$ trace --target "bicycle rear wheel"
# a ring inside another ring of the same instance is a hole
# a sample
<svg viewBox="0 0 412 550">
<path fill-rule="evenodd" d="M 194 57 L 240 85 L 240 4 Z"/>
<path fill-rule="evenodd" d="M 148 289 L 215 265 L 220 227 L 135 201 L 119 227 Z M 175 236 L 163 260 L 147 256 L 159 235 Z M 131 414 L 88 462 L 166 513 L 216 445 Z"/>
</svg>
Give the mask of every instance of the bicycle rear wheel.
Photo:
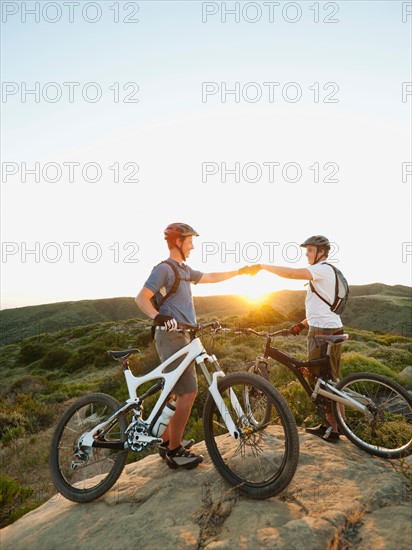
<svg viewBox="0 0 412 550">
<path fill-rule="evenodd" d="M 128 450 L 93 447 L 86 447 L 81 445 L 81 437 L 107 418 L 121 406 L 113 397 L 99 393 L 82 396 L 66 410 L 58 423 L 51 442 L 49 462 L 52 477 L 58 491 L 69 500 L 80 503 L 89 502 L 105 494 L 114 484 L 120 475 L 126 462 Z M 127 427 L 127 421 L 125 415 L 121 414 L 114 421 L 109 430 L 102 434 L 100 441 L 121 444 L 126 440 L 125 431 Z"/>
<path fill-rule="evenodd" d="M 218 382 L 219 391 L 234 422 L 241 435 L 237 440 L 231 436 L 211 394 L 206 399 L 203 415 L 205 442 L 212 460 L 219 473 L 232 485 L 236 486 L 241 493 L 253 498 L 262 499 L 274 496 L 286 488 L 292 479 L 297 466 L 299 454 L 299 442 L 295 420 L 283 397 L 270 383 L 256 375 L 241 372 L 227 375 Z M 244 404 L 242 398 L 246 390 L 256 395 L 247 408 Z M 233 391 L 243 409 L 243 415 L 233 405 L 229 395 Z M 270 408 L 270 416 L 266 422 L 262 422 Z"/>
<path fill-rule="evenodd" d="M 407 456 L 412 453 L 412 399 L 410 394 L 399 384 L 383 376 L 371 373 L 357 373 L 343 378 L 335 387 L 346 393 L 353 399 L 367 407 L 370 417 L 353 408 L 333 402 L 332 408 L 340 429 L 349 440 L 362 449 L 370 454 L 384 458 L 395 459 Z"/>
</svg>

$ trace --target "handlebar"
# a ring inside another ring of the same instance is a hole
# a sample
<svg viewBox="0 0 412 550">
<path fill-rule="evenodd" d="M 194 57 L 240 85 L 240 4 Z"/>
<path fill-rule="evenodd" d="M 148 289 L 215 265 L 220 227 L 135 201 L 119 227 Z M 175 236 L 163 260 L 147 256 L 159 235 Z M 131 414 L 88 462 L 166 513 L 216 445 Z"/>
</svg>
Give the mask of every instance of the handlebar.
<svg viewBox="0 0 412 550">
<path fill-rule="evenodd" d="M 177 331 L 189 331 L 198 332 L 206 328 L 211 327 L 213 332 L 232 332 L 235 334 L 243 334 L 248 335 L 252 334 L 258 336 L 266 338 L 278 336 L 288 336 L 291 334 L 289 329 L 284 329 L 273 332 L 258 332 L 251 328 L 237 329 L 231 329 L 222 327 L 219 321 L 213 321 L 200 324 L 192 324 L 184 322 L 179 322 L 178 325 Z M 164 327 L 159 327 L 162 329 Z"/>
<path fill-rule="evenodd" d="M 253 329 L 249 328 L 244 328 L 246 329 L 241 329 L 237 331 L 235 331 L 235 333 L 240 334 L 244 334 L 248 335 L 251 334 L 262 337 L 267 338 L 277 336 L 287 336 L 291 334 L 289 329 L 283 329 L 273 332 L 258 332 Z"/>
<path fill-rule="evenodd" d="M 178 330 L 185 331 L 191 330 L 192 331 L 197 332 L 206 328 L 212 327 L 213 331 L 217 332 L 221 330 L 225 330 L 220 324 L 218 321 L 210 321 L 212 322 L 208 322 L 201 324 L 192 324 L 183 322 L 179 322 L 178 325 Z"/>
</svg>

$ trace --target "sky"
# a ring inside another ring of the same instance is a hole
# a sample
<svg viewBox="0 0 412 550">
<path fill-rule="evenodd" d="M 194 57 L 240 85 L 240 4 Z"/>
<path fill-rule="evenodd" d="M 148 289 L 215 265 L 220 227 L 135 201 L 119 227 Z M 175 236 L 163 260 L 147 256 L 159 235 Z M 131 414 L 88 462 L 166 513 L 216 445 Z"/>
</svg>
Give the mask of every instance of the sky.
<svg viewBox="0 0 412 550">
<path fill-rule="evenodd" d="M 1 194 L 1 309 L 38 304 L 136 295 L 155 264 L 169 256 L 162 232 L 171 221 L 191 224 L 199 233 L 188 264 L 204 272 L 234 270 L 246 264 L 261 263 L 302 267 L 308 265 L 299 244 L 312 234 L 325 234 L 333 244 L 331 261 L 343 271 L 350 284 L 381 283 L 411 285 L 412 246 L 411 225 L 411 116 L 412 94 L 411 53 L 412 3 L 394 1 L 286 2 L 117 1 L 29 2 L 2 1 Z M 304 288 L 303 281 L 286 280 L 265 272 L 220 283 L 193 286 L 193 295 L 240 294 L 256 298 L 269 291 Z"/>
</svg>

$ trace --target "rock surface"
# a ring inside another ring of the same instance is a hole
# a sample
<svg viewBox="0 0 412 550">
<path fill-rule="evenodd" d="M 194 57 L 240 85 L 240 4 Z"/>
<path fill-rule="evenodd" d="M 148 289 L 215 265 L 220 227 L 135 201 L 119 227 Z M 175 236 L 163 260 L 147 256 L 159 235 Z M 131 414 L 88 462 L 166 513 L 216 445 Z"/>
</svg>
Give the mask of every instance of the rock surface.
<svg viewBox="0 0 412 550">
<path fill-rule="evenodd" d="M 411 483 L 399 472 L 400 464 L 373 457 L 360 450 L 343 437 L 336 446 L 299 431 L 301 449 L 298 468 L 291 484 L 283 494 L 267 500 L 255 501 L 241 496 L 224 482 L 210 461 L 203 441 L 195 446 L 195 450 L 205 455 L 205 462 L 193 471 L 171 471 L 156 454 L 135 463 L 129 464 L 112 490 L 99 500 L 82 505 L 72 503 L 58 495 L 0 532 L 1 550 L 49 550 L 182 549 L 277 549 L 292 550 L 347 549 L 411 549 L 412 529 Z"/>
</svg>

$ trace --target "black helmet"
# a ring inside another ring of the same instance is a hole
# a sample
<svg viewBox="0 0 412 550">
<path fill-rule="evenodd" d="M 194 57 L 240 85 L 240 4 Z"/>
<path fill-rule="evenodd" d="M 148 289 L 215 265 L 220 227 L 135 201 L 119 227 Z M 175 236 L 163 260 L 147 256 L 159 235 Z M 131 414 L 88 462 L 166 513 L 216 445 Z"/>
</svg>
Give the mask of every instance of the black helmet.
<svg viewBox="0 0 412 550">
<path fill-rule="evenodd" d="M 324 236 L 320 235 L 316 235 L 310 237 L 303 242 L 300 246 L 302 247 L 306 247 L 310 245 L 318 247 L 322 247 L 326 249 L 328 252 L 330 249 L 330 243 L 328 239 Z"/>
<path fill-rule="evenodd" d="M 319 248 L 322 248 L 325 252 L 326 256 L 328 256 L 331 246 L 329 240 L 325 236 L 321 235 L 316 235 L 310 237 L 303 242 L 300 246 L 302 247 L 306 247 L 311 245 L 316 247 L 316 254 L 314 264 L 318 263 L 322 258 L 324 254 L 319 252 Z M 320 253 L 320 258 L 319 256 Z"/>
<path fill-rule="evenodd" d="M 199 236 L 196 230 L 195 230 L 190 226 L 186 224 L 182 223 L 173 223 L 168 225 L 164 231 L 165 239 L 167 240 L 171 238 L 184 238 L 190 236 Z"/>
</svg>

